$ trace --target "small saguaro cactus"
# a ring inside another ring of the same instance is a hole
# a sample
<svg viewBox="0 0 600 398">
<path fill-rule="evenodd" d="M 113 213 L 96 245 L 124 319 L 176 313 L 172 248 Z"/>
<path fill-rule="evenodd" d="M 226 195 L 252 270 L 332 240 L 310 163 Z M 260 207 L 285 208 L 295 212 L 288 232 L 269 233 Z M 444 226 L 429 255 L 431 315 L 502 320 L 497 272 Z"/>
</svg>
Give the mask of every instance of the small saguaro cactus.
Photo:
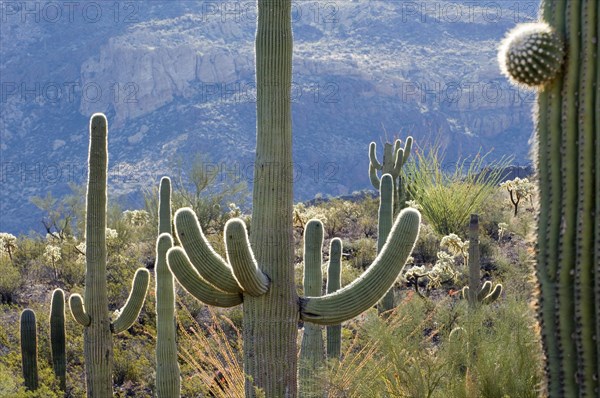
<svg viewBox="0 0 600 398">
<path fill-rule="evenodd" d="M 22 361 L 22 369 L 25 386 L 29 391 L 35 391 L 38 387 L 38 376 L 37 353 L 37 333 L 36 316 L 34 311 L 30 309 L 26 309 L 21 313 L 20 320 L 20 337 Z"/>
<path fill-rule="evenodd" d="M 405 207 L 406 195 L 406 190 L 403 180 L 401 171 L 402 167 L 407 161 L 410 155 L 411 149 L 413 143 L 413 139 L 410 135 L 406 140 L 404 147 L 401 146 L 401 140 L 397 139 L 393 145 L 386 142 L 384 145 L 384 150 L 382 162 L 378 162 L 376 154 L 376 142 L 371 142 L 369 148 L 369 157 L 370 161 L 369 168 L 369 174 L 371 183 L 376 190 L 380 190 L 380 186 L 381 178 L 377 176 L 377 171 L 381 171 L 382 175 L 387 174 L 391 175 L 393 182 L 394 204 L 394 215 L 398 214 L 399 210 Z"/>
<path fill-rule="evenodd" d="M 315 374 L 320 367 L 324 365 L 325 355 L 325 349 L 322 331 L 322 327 L 318 325 L 310 323 L 305 323 L 302 338 L 300 354 L 300 369 L 299 373 L 300 383 L 299 389 L 301 397 L 316 397 L 323 396 L 323 388 L 316 379 Z M 322 249 L 324 232 L 322 222 L 313 218 L 306 224 L 304 234 L 304 294 L 308 296 L 321 296 L 323 280 L 322 275 Z"/>
<path fill-rule="evenodd" d="M 180 397 L 180 372 L 176 341 L 175 304 L 175 288 L 173 276 L 167 265 L 166 253 L 173 245 L 171 234 L 172 223 L 171 206 L 171 180 L 167 177 L 163 177 L 160 182 L 159 195 L 159 218 L 158 229 L 159 235 L 156 246 L 156 266 L 155 270 L 156 294 L 157 339 L 156 344 L 156 389 L 158 398 Z"/>
<path fill-rule="evenodd" d="M 597 397 L 600 390 L 600 197 L 600 27 L 599 4 L 597 0 L 545 0 L 541 2 L 539 22 L 520 26 L 508 34 L 500 48 L 499 57 L 503 69 L 511 79 L 538 90 L 534 114 L 535 126 L 535 150 L 539 203 L 536 267 L 539 285 L 538 312 L 545 355 L 546 384 L 548 397 Z M 518 58 L 521 70 L 509 66 Z"/>
<path fill-rule="evenodd" d="M 469 254 L 468 258 L 469 280 L 469 285 L 462 288 L 462 296 L 468 300 L 469 306 L 473 307 L 481 303 L 488 304 L 499 298 L 502 292 L 502 285 L 500 284 L 493 286 L 491 282 L 487 281 L 480 287 L 481 274 L 479 240 L 479 223 L 477 214 L 471 214 L 469 229 Z"/>
<path fill-rule="evenodd" d="M 330 243 L 329 261 L 327 269 L 327 277 L 326 294 L 332 294 L 341 288 L 341 268 L 342 246 L 342 241 L 338 238 L 333 238 Z M 331 325 L 326 327 L 327 342 L 326 347 L 327 358 L 332 359 L 332 358 L 339 359 L 341 352 L 341 324 L 336 325 Z"/>
<path fill-rule="evenodd" d="M 389 174 L 387 174 L 381 177 L 381 183 L 379 184 L 380 198 L 380 203 L 378 213 L 378 229 L 377 250 L 378 254 L 382 249 L 389 235 L 393 222 L 393 211 L 395 200 L 393 180 Z M 384 312 L 393 309 L 395 304 L 393 287 L 391 287 L 378 304 L 378 308 L 379 312 Z"/>
<path fill-rule="evenodd" d="M 52 295 L 50 315 L 50 337 L 53 369 L 56 376 L 59 381 L 61 390 L 66 392 L 66 344 L 65 321 L 65 297 L 63 289 L 55 289 Z"/>
<path fill-rule="evenodd" d="M 113 395 L 112 386 L 113 351 L 112 334 L 122 332 L 129 328 L 137 318 L 143 305 L 149 284 L 149 272 L 144 268 L 139 268 L 135 274 L 129 298 L 116 319 L 111 322 L 108 307 L 107 284 L 107 268 L 106 227 L 108 151 L 107 146 L 107 119 L 102 113 L 93 114 L 90 121 L 90 137 L 88 179 L 86 200 L 86 270 L 84 298 L 77 294 L 71 295 L 69 302 L 72 315 L 76 321 L 84 327 L 84 347 L 87 393 L 88 398 L 105 398 Z"/>
</svg>

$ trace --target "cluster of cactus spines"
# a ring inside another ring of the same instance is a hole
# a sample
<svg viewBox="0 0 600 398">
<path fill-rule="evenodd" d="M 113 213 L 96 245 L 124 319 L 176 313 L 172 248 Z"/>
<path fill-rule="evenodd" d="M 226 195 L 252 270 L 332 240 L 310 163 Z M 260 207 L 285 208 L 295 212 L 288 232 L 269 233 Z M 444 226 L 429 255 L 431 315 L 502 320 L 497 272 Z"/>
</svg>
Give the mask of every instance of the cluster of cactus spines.
<svg viewBox="0 0 600 398">
<path fill-rule="evenodd" d="M 500 283 L 493 286 L 491 282 L 487 281 L 480 287 L 481 274 L 479 240 L 479 218 L 477 214 L 471 214 L 469 226 L 469 255 L 468 259 L 469 277 L 469 282 L 468 286 L 463 287 L 462 292 L 463 298 L 468 300 L 469 306 L 474 307 L 481 303 L 486 304 L 492 303 L 499 298 L 502 292 L 502 286 Z"/>
<path fill-rule="evenodd" d="M 37 353 L 37 333 L 36 316 L 34 311 L 30 309 L 26 309 L 21 313 L 20 320 L 20 338 L 22 361 L 22 369 L 25 386 L 29 391 L 35 391 L 38 387 L 38 376 Z"/>
<path fill-rule="evenodd" d="M 341 288 L 341 268 L 342 246 L 342 242 L 340 238 L 335 238 L 330 241 L 329 261 L 327 269 L 327 275 L 326 294 L 332 294 Z M 326 327 L 326 336 L 327 340 L 326 349 L 327 358 L 332 359 L 339 359 L 341 352 L 341 324 L 336 325 L 331 325 Z"/>
<path fill-rule="evenodd" d="M 524 85 L 528 87 L 541 87 L 554 79 L 564 62 L 564 43 L 556 33 L 547 23 L 540 22 L 519 25 L 509 32 L 502 43 L 499 53 L 499 62 L 503 73 L 514 83 Z"/>
<path fill-rule="evenodd" d="M 302 338 L 300 353 L 300 359 L 301 363 L 299 373 L 300 384 L 299 391 L 301 397 L 316 397 L 323 396 L 323 389 L 319 382 L 316 381 L 315 374 L 324 363 L 325 357 L 325 350 L 322 330 L 321 326 L 310 323 L 305 323 Z M 322 272 L 322 249 L 324 232 L 322 222 L 313 218 L 306 225 L 304 233 L 304 276 L 303 280 L 304 288 L 304 294 L 308 296 L 321 296 L 323 283 Z"/>
<path fill-rule="evenodd" d="M 546 0 L 541 5 L 541 18 L 566 43 L 565 65 L 555 78 L 538 91 L 535 116 L 536 140 L 535 148 L 540 204 L 538 219 L 537 258 L 537 277 L 540 285 L 539 302 L 539 318 L 545 355 L 547 392 L 550 397 L 598 396 L 600 375 L 600 201 L 600 92 L 600 21 L 598 1 Z"/>
<path fill-rule="evenodd" d="M 50 314 L 50 337 L 52 360 L 53 369 L 56 376 L 59 381 L 61 390 L 66 392 L 66 343 L 65 320 L 65 295 L 63 290 L 59 289 L 55 289 L 52 295 Z"/>
<path fill-rule="evenodd" d="M 393 178 L 390 174 L 384 174 L 381 179 L 381 182 L 379 187 L 380 195 L 380 201 L 378 213 L 378 229 L 377 254 L 381 251 L 387 239 L 393 224 L 393 212 L 395 200 Z M 394 292 L 392 287 L 378 303 L 378 308 L 380 312 L 384 312 L 394 308 Z"/>
<path fill-rule="evenodd" d="M 299 320 L 323 324 L 338 324 L 359 314 L 374 305 L 392 285 L 414 245 L 419 230 L 420 216 L 416 210 L 408 209 L 401 212 L 382 251 L 367 272 L 350 285 L 334 293 L 316 297 L 298 298 L 294 281 L 293 212 L 292 161 L 291 103 L 290 98 L 292 75 L 292 47 L 291 0 L 270 1 L 259 0 L 256 36 L 257 123 L 256 158 L 254 172 L 252 230 L 250 243 L 243 222 L 234 218 L 225 225 L 225 244 L 227 252 L 227 261 L 216 254 L 203 236 L 194 213 L 188 209 L 179 210 L 175 215 L 175 230 L 182 247 L 171 248 L 167 255 L 169 267 L 179 282 L 189 291 L 204 302 L 225 305 L 243 304 L 244 373 L 248 375 L 245 391 L 247 397 L 255 396 L 257 386 L 269 397 L 297 397 L 297 325 Z"/>
<path fill-rule="evenodd" d="M 86 270 L 84 298 L 77 294 L 71 295 L 69 303 L 74 319 L 84 327 L 84 350 L 87 388 L 87 396 L 91 398 L 112 396 L 112 378 L 113 356 L 112 333 L 118 333 L 129 328 L 138 316 L 146 296 L 149 280 L 149 272 L 142 267 L 136 271 L 131 292 L 126 304 L 119 312 L 119 316 L 112 323 L 108 312 L 107 279 L 106 221 L 108 153 L 107 144 L 107 121 L 105 115 L 97 113 L 92 116 L 90 122 L 90 137 L 88 179 L 86 199 Z"/>
<path fill-rule="evenodd" d="M 382 162 L 378 162 L 376 154 L 376 142 L 371 142 L 369 148 L 369 157 L 370 161 L 369 168 L 369 174 L 372 185 L 376 190 L 380 190 L 381 178 L 377 176 L 377 171 L 381 171 L 382 175 L 388 174 L 391 175 L 393 181 L 394 203 L 394 216 L 398 213 L 400 209 L 404 208 L 406 199 L 405 194 L 406 190 L 402 179 L 401 168 L 407 161 L 410 155 L 411 149 L 413 143 L 413 139 L 410 135 L 406 140 L 404 147 L 401 146 L 401 139 L 396 140 L 393 145 L 386 142 L 384 145 L 384 152 Z"/>
<path fill-rule="evenodd" d="M 172 273 L 168 268 L 166 256 L 168 251 L 173 245 L 171 233 L 172 226 L 171 203 L 171 180 L 167 177 L 163 177 L 160 182 L 159 195 L 159 206 L 158 237 L 156 247 L 156 258 L 155 277 L 157 338 L 156 347 L 156 390 L 158 398 L 180 397 L 180 372 L 176 341 L 175 304 L 175 287 Z"/>
</svg>

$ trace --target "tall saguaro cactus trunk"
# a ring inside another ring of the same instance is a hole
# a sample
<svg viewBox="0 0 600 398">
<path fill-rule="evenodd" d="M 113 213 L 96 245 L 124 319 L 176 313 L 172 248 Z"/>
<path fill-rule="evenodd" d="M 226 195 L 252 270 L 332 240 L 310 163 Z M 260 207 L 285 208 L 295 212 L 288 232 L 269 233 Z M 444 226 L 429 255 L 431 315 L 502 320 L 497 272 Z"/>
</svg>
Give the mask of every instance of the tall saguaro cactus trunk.
<svg viewBox="0 0 600 398">
<path fill-rule="evenodd" d="M 75 320 L 84 327 L 84 344 L 85 370 L 88 398 L 101 398 L 112 397 L 113 346 L 112 341 L 112 334 L 122 332 L 129 328 L 137 318 L 144 302 L 149 282 L 149 272 L 141 267 L 136 272 L 129 297 L 123 308 L 119 311 L 120 315 L 112 322 L 108 312 L 106 229 L 108 150 L 108 129 L 106 117 L 100 113 L 92 115 L 90 122 L 90 140 L 88 166 L 88 182 L 86 198 L 86 269 L 84 298 L 77 294 L 71 296 L 69 302 L 72 314 Z"/>
<path fill-rule="evenodd" d="M 38 375 L 37 352 L 37 326 L 35 312 L 30 309 L 26 309 L 21 313 L 20 322 L 20 334 L 22 361 L 22 371 L 26 388 L 30 391 L 35 391 L 38 387 Z"/>
<path fill-rule="evenodd" d="M 521 84 L 538 88 L 537 108 L 535 116 L 537 169 L 539 177 L 540 207 L 538 231 L 537 273 L 540 286 L 539 317 L 542 328 L 542 339 L 546 356 L 547 389 L 550 397 L 598 397 L 600 374 L 600 83 L 600 19 L 598 12 L 600 5 L 597 0 L 547 0 L 542 2 L 540 23 L 523 25 L 509 34 L 501 49 L 500 56 L 501 65 L 509 77 Z"/>
<path fill-rule="evenodd" d="M 60 387 L 62 391 L 66 391 L 66 343 L 65 320 L 65 300 L 64 291 L 60 289 L 55 289 L 53 293 L 51 301 L 50 320 L 50 333 L 52 360 L 53 370 L 60 383 Z"/>
<path fill-rule="evenodd" d="M 156 247 L 156 269 L 155 273 L 156 287 L 156 307 L 157 329 L 156 354 L 156 389 L 158 398 L 180 397 L 180 372 L 176 341 L 175 298 L 175 289 L 173 276 L 167 265 L 166 253 L 173 245 L 171 234 L 172 225 L 171 206 L 171 182 L 169 178 L 163 177 L 160 182 L 159 195 L 159 207 L 158 211 L 159 217 L 158 230 L 159 234 Z"/>
<path fill-rule="evenodd" d="M 258 0 L 258 22 L 255 46 L 256 58 L 257 102 L 257 141 L 253 191 L 252 232 L 250 239 L 256 259 L 262 270 L 272 281 L 269 291 L 260 297 L 244 296 L 244 360 L 245 372 L 254 378 L 254 383 L 264 389 L 268 397 L 281 397 L 296 396 L 296 346 L 298 315 L 298 299 L 295 287 L 293 269 L 293 232 L 291 228 L 293 211 L 292 172 L 292 137 L 291 114 L 292 46 L 291 0 Z M 246 396 L 253 396 L 252 384 L 246 383 Z M 259 345 L 268 349 L 258 349 Z"/>
<path fill-rule="evenodd" d="M 420 223 L 420 214 L 412 209 L 404 209 L 399 215 L 382 250 L 367 271 L 352 283 L 334 293 L 320 296 L 298 298 L 294 281 L 293 253 L 291 111 L 290 106 L 292 49 L 291 0 L 258 0 L 258 28 L 256 34 L 257 113 L 257 140 L 253 195 L 252 233 L 249 241 L 243 220 L 233 219 L 227 222 L 224 233 L 227 256 L 226 261 L 212 249 L 203 234 L 195 214 L 188 208 L 178 210 L 175 215 L 175 229 L 182 246 L 169 249 L 167 259 L 169 267 L 181 285 L 194 296 L 207 304 L 228 307 L 243 303 L 244 369 L 248 377 L 245 387 L 246 397 L 256 396 L 256 386 L 268 397 L 297 397 L 297 333 L 299 319 L 321 325 L 335 325 L 356 316 L 374 305 L 390 287 L 400 272 L 416 241 Z M 391 184 L 390 175 L 382 178 Z"/>
</svg>

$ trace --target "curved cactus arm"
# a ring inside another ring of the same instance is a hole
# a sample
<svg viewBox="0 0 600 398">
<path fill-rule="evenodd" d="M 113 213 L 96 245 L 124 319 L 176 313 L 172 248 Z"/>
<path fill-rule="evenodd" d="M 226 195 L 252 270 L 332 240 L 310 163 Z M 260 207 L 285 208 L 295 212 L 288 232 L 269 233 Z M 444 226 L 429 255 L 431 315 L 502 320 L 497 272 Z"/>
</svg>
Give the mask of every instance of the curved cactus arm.
<svg viewBox="0 0 600 398">
<path fill-rule="evenodd" d="M 499 298 L 502 292 L 503 288 L 501 284 L 497 284 L 491 292 L 491 293 L 484 297 L 481 301 L 485 304 L 489 304 L 493 302 Z"/>
<path fill-rule="evenodd" d="M 139 315 L 145 300 L 149 284 L 149 273 L 147 269 L 143 268 L 139 268 L 135 273 L 130 294 L 126 303 L 120 311 L 120 314 L 116 320 L 112 323 L 112 331 L 117 334 L 122 332 L 131 327 Z"/>
<path fill-rule="evenodd" d="M 408 136 L 406 139 L 405 145 L 404 147 L 402 165 L 404 165 L 406 163 L 410 155 L 413 142 L 413 138 L 412 136 Z"/>
<path fill-rule="evenodd" d="M 405 263 L 413 248 L 418 236 L 421 217 L 418 211 L 410 207 L 401 211 L 391 231 L 386 243 L 373 263 L 362 276 L 349 285 L 334 293 L 319 297 L 306 297 L 301 299 L 301 318 L 306 321 L 326 325 L 336 324 L 352 318 L 374 305 L 390 288 L 403 268 Z"/>
<path fill-rule="evenodd" d="M 83 302 L 83 298 L 78 294 L 71 294 L 69 301 L 69 305 L 72 315 L 76 322 L 85 327 L 89 326 L 91 323 L 91 319 L 85 310 Z"/>
<path fill-rule="evenodd" d="M 369 146 L 369 154 L 370 162 L 373 167 L 378 170 L 382 170 L 383 169 L 383 165 L 377 160 L 376 151 L 376 144 L 375 142 L 371 142 Z"/>
<path fill-rule="evenodd" d="M 401 148 L 395 152 L 395 157 L 393 169 L 391 174 L 394 176 L 398 176 L 404 163 L 404 150 L 405 149 Z"/>
<path fill-rule="evenodd" d="M 476 297 L 477 301 L 482 302 L 486 296 L 488 296 L 492 290 L 492 285 L 491 281 L 486 281 L 482 286 Z"/>
<path fill-rule="evenodd" d="M 270 282 L 269 278 L 259 269 L 250 245 L 244 222 L 239 219 L 232 219 L 227 222 L 225 226 L 225 241 L 227 253 L 227 259 L 232 268 L 239 285 L 243 288 L 245 293 L 257 297 L 267 292 Z"/>
<path fill-rule="evenodd" d="M 380 182 L 380 180 L 377 174 L 377 171 L 375 167 L 370 163 L 369 168 L 369 176 L 372 186 L 377 190 L 379 190 Z"/>
<path fill-rule="evenodd" d="M 232 293 L 241 293 L 242 289 L 239 285 L 230 267 L 220 255 L 216 253 L 207 240 L 202 231 L 201 227 L 193 210 L 189 208 L 182 208 L 175 213 L 175 229 L 178 237 L 191 263 L 205 280 L 217 288 L 225 292 Z"/>
<path fill-rule="evenodd" d="M 60 387 L 62 391 L 66 391 L 66 347 L 65 324 L 65 297 L 63 289 L 55 289 L 52 295 L 50 315 L 50 333 L 52 360 L 53 370 L 60 383 Z"/>
<path fill-rule="evenodd" d="M 194 267 L 188 258 L 185 251 L 179 247 L 172 247 L 167 253 L 167 260 L 169 268 L 180 284 L 191 294 L 196 298 L 206 304 L 221 307 L 231 307 L 242 303 L 242 297 L 241 293 L 231 293 L 225 292 L 216 288 L 203 279 L 202 277 Z"/>
</svg>

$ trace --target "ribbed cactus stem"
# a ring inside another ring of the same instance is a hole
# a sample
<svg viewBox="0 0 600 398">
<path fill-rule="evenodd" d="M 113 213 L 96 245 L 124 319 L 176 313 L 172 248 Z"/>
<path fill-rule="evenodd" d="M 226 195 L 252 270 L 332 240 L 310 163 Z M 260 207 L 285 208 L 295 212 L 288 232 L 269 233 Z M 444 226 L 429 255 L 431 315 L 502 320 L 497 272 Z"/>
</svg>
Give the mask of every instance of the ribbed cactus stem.
<svg viewBox="0 0 600 398">
<path fill-rule="evenodd" d="M 478 304 L 477 296 L 479 292 L 480 281 L 481 277 L 480 266 L 479 232 L 479 223 L 477 214 L 471 214 L 469 226 L 469 255 L 468 259 L 469 279 L 468 301 L 470 306 L 474 306 Z"/>
<path fill-rule="evenodd" d="M 117 334 L 129 329 L 137 319 L 140 313 L 145 300 L 149 284 L 149 270 L 142 268 L 138 268 L 135 273 L 129 297 L 124 306 L 119 311 L 119 315 L 112 324 L 112 331 Z"/>
<path fill-rule="evenodd" d="M 108 152 L 108 129 L 106 117 L 101 113 L 93 114 L 90 121 L 90 140 L 88 164 L 88 180 L 86 198 L 86 269 L 84 299 L 77 295 L 72 295 L 69 301 L 72 313 L 76 321 L 84 326 L 84 348 L 87 394 L 88 398 L 104 398 L 112 396 L 113 347 L 112 342 L 112 333 L 122 331 L 129 328 L 139 313 L 144 301 L 149 281 L 149 272 L 144 269 L 137 269 L 134 279 L 133 287 L 128 300 L 113 325 L 108 312 L 106 227 Z"/>
<path fill-rule="evenodd" d="M 321 326 L 309 323 L 305 323 L 302 338 L 300 354 L 300 396 L 309 398 L 323 396 L 323 388 L 316 377 L 316 373 L 323 364 L 325 357 L 325 350 Z M 322 258 L 322 248 L 324 231 L 321 221 L 312 218 L 306 225 L 304 233 L 304 294 L 310 296 L 322 296 L 322 270 L 321 266 Z"/>
<path fill-rule="evenodd" d="M 21 314 L 20 321 L 20 335 L 22 362 L 22 370 L 26 388 L 31 391 L 35 391 L 38 387 L 38 376 L 37 353 L 37 336 L 36 317 L 34 311 L 26 308 Z"/>
<path fill-rule="evenodd" d="M 52 295 L 50 314 L 50 337 L 52 360 L 53 369 L 56 376 L 59 381 L 61 390 L 66 392 L 66 343 L 65 320 L 65 296 L 63 290 L 59 289 L 55 289 Z"/>
<path fill-rule="evenodd" d="M 91 116 L 90 127 L 90 136 L 88 180 L 86 199 L 86 268 L 84 302 L 85 310 L 90 319 L 90 325 L 84 329 L 84 349 L 87 389 L 88 398 L 103 398 L 112 396 L 113 347 L 112 342 L 111 323 L 108 311 L 107 282 L 106 263 L 107 259 L 106 242 L 107 176 L 108 165 L 107 132 L 107 120 L 103 114 L 95 114 Z"/>
<path fill-rule="evenodd" d="M 167 265 L 167 251 L 173 246 L 172 231 L 171 186 L 171 180 L 167 177 L 163 177 L 160 182 L 159 190 L 158 227 L 158 236 L 156 246 L 155 280 L 157 337 L 156 348 L 156 392 L 158 398 L 179 397 L 181 388 L 180 370 L 178 360 L 176 333 L 175 290 L 174 277 Z"/>
<path fill-rule="evenodd" d="M 539 315 L 546 360 L 547 388 L 549 397 L 590 397 L 599 395 L 600 365 L 600 202 L 598 193 L 600 189 L 600 71 L 599 54 L 600 30 L 599 3 L 592 0 L 546 0 L 542 2 L 542 24 L 546 24 L 558 42 L 564 43 L 564 49 L 557 46 L 557 52 L 565 52 L 564 63 L 555 65 L 556 75 L 544 82 L 538 90 L 535 118 L 537 171 L 539 176 L 540 207 L 538 219 L 537 275 L 540 286 Z M 535 32 L 524 38 L 510 35 L 501 50 L 512 49 L 513 53 L 519 49 L 517 40 L 533 40 Z M 530 69 L 538 68 L 535 57 L 522 57 Z M 509 58 L 504 54 L 499 58 Z"/>
<path fill-rule="evenodd" d="M 338 238 L 333 238 L 330 243 L 329 261 L 327 269 L 327 278 L 326 293 L 330 294 L 335 292 L 341 288 L 341 268 L 342 246 L 342 241 Z M 326 328 L 327 343 L 326 346 L 327 358 L 332 359 L 339 359 L 341 352 L 341 324 L 328 326 Z"/>
<path fill-rule="evenodd" d="M 419 212 L 411 208 L 406 208 L 401 211 L 394 224 L 387 241 L 373 263 L 366 272 L 350 284 L 332 294 L 319 297 L 306 297 L 301 299 L 301 319 L 323 325 L 333 325 L 351 318 L 363 312 L 369 308 L 388 291 L 404 267 L 406 261 L 412 250 L 417 239 L 421 220 Z"/>
<path fill-rule="evenodd" d="M 379 253 L 382 249 L 388 237 L 393 224 L 394 193 L 393 178 L 390 174 L 384 174 L 381 179 L 380 189 L 380 202 L 378 214 L 378 229 L 377 252 Z M 394 292 L 392 287 L 380 301 L 378 305 L 378 308 L 380 312 L 391 310 L 394 306 Z"/>
<path fill-rule="evenodd" d="M 413 142 L 413 139 L 410 135 L 406 140 L 404 147 L 402 147 L 401 140 L 396 140 L 394 144 L 388 143 L 384 143 L 384 152 L 382 162 L 378 162 L 376 154 L 376 143 L 372 141 L 369 147 L 369 160 L 370 158 L 369 173 L 370 179 L 373 186 L 376 190 L 380 189 L 381 178 L 377 176 L 377 171 L 381 171 L 382 176 L 388 174 L 392 176 L 394 197 L 394 215 L 397 215 L 400 210 L 405 207 L 405 203 L 406 199 L 405 195 L 406 189 L 404 185 L 403 177 L 401 171 L 402 167 L 407 161 L 410 155 Z"/>
</svg>

